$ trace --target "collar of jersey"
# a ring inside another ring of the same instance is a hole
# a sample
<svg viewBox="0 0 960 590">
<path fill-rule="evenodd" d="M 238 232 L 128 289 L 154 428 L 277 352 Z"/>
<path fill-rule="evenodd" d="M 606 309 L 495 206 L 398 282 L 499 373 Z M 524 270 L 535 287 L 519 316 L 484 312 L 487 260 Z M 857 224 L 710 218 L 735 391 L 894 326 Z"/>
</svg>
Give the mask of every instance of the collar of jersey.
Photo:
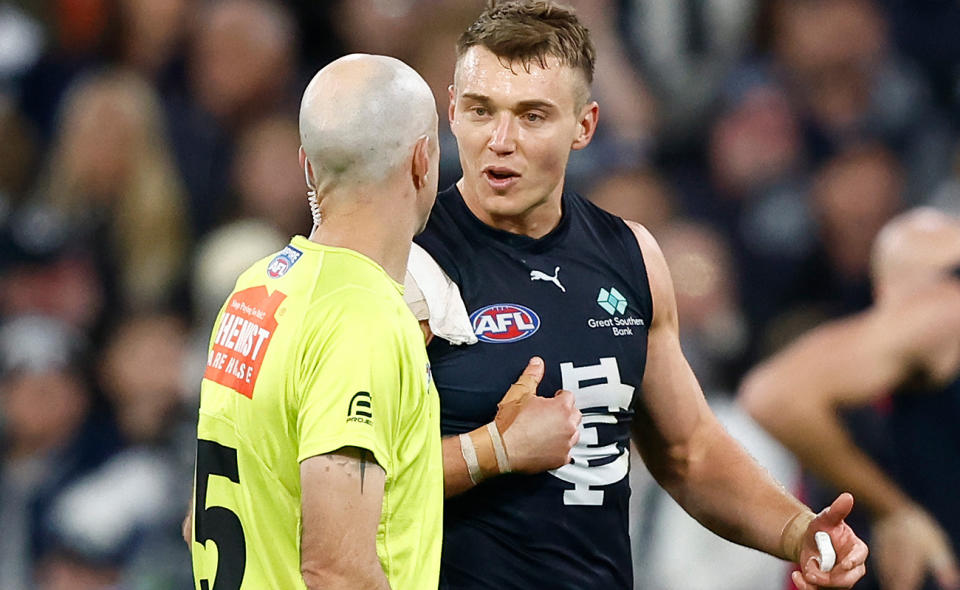
<svg viewBox="0 0 960 590">
<path fill-rule="evenodd" d="M 380 264 L 360 252 L 347 248 L 328 245 L 312 241 L 305 237 L 300 235 L 295 235 L 292 239 L 290 243 L 295 247 L 320 253 L 329 252 L 339 253 L 354 257 L 373 267 L 402 295 L 404 291 L 404 286 L 393 279 Z"/>
<path fill-rule="evenodd" d="M 470 224 L 474 226 L 480 233 L 494 241 L 519 249 L 535 252 L 545 251 L 564 237 L 570 224 L 569 217 L 569 204 L 570 197 L 565 190 L 561 197 L 561 218 L 557 226 L 544 236 L 540 238 L 535 238 L 520 234 L 513 233 L 490 226 L 476 217 L 466 204 L 458 187 L 454 184 L 451 188 L 455 196 L 456 206 L 461 212 L 462 217 Z"/>
</svg>

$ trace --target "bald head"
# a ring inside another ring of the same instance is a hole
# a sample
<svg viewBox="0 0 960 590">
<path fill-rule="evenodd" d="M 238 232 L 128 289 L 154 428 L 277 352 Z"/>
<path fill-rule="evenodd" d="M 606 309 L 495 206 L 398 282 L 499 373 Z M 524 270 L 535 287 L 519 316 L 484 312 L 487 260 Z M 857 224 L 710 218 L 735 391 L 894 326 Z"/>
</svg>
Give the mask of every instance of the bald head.
<svg viewBox="0 0 960 590">
<path fill-rule="evenodd" d="M 880 295 L 909 290 L 960 264 L 960 220 L 930 207 L 918 207 L 896 217 L 886 224 L 876 238 L 873 251 L 872 266 L 875 287 Z"/>
<path fill-rule="evenodd" d="M 319 71 L 307 87 L 302 100 L 299 119 L 301 143 L 313 170 L 314 180 L 320 189 L 343 184 L 374 184 L 385 180 L 411 157 L 413 147 L 421 136 L 428 136 L 433 146 L 437 145 L 437 113 L 432 91 L 417 72 L 399 60 L 384 56 L 354 54 L 336 60 Z"/>
</svg>

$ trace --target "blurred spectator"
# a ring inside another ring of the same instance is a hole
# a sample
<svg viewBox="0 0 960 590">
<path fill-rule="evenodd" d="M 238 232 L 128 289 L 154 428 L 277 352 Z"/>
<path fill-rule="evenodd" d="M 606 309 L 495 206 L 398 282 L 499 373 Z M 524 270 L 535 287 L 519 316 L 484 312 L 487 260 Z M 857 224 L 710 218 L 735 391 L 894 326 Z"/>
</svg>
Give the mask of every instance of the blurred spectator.
<svg viewBox="0 0 960 590">
<path fill-rule="evenodd" d="M 673 149 L 699 139 L 710 108 L 727 75 L 741 58 L 749 53 L 758 0 L 626 0 L 622 2 L 625 13 L 621 21 L 627 42 L 636 63 L 658 99 L 660 140 Z"/>
<path fill-rule="evenodd" d="M 226 200 L 230 184 L 230 165 L 235 140 L 245 126 L 274 111 L 295 112 L 294 71 L 296 66 L 297 28 L 285 5 L 267 0 L 216 0 L 204 4 L 194 18 L 187 58 L 188 93 L 170 97 L 168 111 L 177 162 L 190 194 L 190 211 L 195 235 L 205 233 L 225 216 L 229 216 L 235 204 Z"/>
<path fill-rule="evenodd" d="M 16 208 L 10 213 L 6 224 L 0 224 L 0 318 L 31 314 L 37 314 L 54 318 L 82 330 L 96 330 L 101 327 L 102 315 L 106 305 L 105 294 L 97 265 L 101 263 L 92 252 L 71 241 L 74 237 L 72 227 L 67 225 L 64 219 L 47 209 L 28 205 Z"/>
<path fill-rule="evenodd" d="M 142 79 L 128 72 L 108 70 L 80 81 L 69 93 L 62 108 L 61 127 L 51 151 L 49 164 L 40 180 L 37 197 L 70 222 L 78 233 L 70 237 L 75 246 L 90 245 L 105 265 L 102 275 L 117 295 L 113 301 L 126 307 L 141 308 L 167 301 L 180 275 L 187 246 L 186 223 L 181 182 L 169 152 L 161 113 L 155 93 Z"/>
<path fill-rule="evenodd" d="M 878 138 L 896 150 L 905 164 L 907 195 L 914 201 L 932 189 L 931 178 L 942 176 L 949 164 L 945 156 L 950 145 L 950 134 L 945 120 L 932 103 L 927 85 L 920 75 L 893 52 L 888 41 L 888 26 L 876 2 L 869 0 L 777 0 L 772 11 L 772 48 L 775 58 L 803 109 L 807 124 L 807 137 L 814 159 L 820 160 L 849 144 Z"/>
<path fill-rule="evenodd" d="M 439 115 L 440 167 L 439 186 L 446 187 L 459 179 L 462 175 L 456 143 L 448 122 L 449 93 L 448 89 L 453 82 L 456 57 L 456 42 L 462 32 L 475 18 L 479 10 L 476 3 L 445 0 L 441 4 L 431 3 L 431 9 L 434 15 L 431 19 L 418 21 L 422 30 L 415 35 L 415 44 L 406 43 L 395 48 L 400 54 L 409 53 L 409 63 L 425 80 L 433 91 Z"/>
<path fill-rule="evenodd" d="M 593 98 L 602 105 L 597 130 L 591 143 L 591 149 L 573 152 L 568 163 L 567 184 L 573 190 L 583 191 L 598 176 L 617 168 L 638 166 L 649 160 L 658 123 L 658 105 L 630 61 L 628 51 L 618 30 L 618 8 L 616 0 L 573 0 L 569 3 L 575 8 L 581 21 L 590 30 L 591 38 L 596 50 L 596 64 L 592 88 Z"/>
<path fill-rule="evenodd" d="M 90 69 L 102 66 L 112 43 L 115 20 L 111 0 L 59 0 L 44 2 L 21 0 L 18 4 L 37 18 L 43 29 L 43 53 L 18 79 L 17 96 L 20 108 L 40 133 L 45 142 L 56 132 L 58 108 L 66 92 L 77 76 Z"/>
<path fill-rule="evenodd" d="M 189 474 L 172 468 L 164 456 L 149 449 L 133 447 L 114 455 L 98 469 L 66 487 L 54 502 L 46 527 L 49 546 L 37 566 L 39 588 L 51 590 L 85 589 L 94 590 L 171 590 L 189 587 L 192 581 L 189 553 L 179 535 L 179 518 L 185 510 L 191 479 Z"/>
<path fill-rule="evenodd" d="M 705 392 L 732 391 L 735 387 L 748 342 L 748 330 L 737 292 L 737 274 L 732 253 L 722 237 L 710 227 L 701 224 L 680 222 L 671 224 L 657 237 L 673 278 L 680 324 L 680 341 L 686 355 Z"/>
<path fill-rule="evenodd" d="M 184 376 L 187 334 L 187 328 L 179 318 L 169 315 L 143 315 L 129 317 L 114 330 L 104 350 L 100 367 L 100 379 L 102 390 L 112 405 L 120 433 L 128 445 L 167 446 L 178 433 L 176 427 L 192 421 L 184 407 L 186 397 Z"/>
<path fill-rule="evenodd" d="M 695 161 L 683 165 L 675 172 L 687 212 L 696 219 L 710 222 L 729 239 L 744 280 L 740 291 L 753 328 L 761 325 L 792 301 L 804 262 L 812 256 L 817 246 L 815 224 L 806 193 L 807 159 L 801 136 L 799 119 L 787 90 L 772 76 L 768 67 L 758 63 L 743 65 L 727 79 L 717 103 L 716 117 L 708 131 L 704 165 L 700 168 Z"/>
<path fill-rule="evenodd" d="M 18 110 L 12 101 L 4 99 L 0 93 L 0 226 L 2 226 L 10 208 L 21 201 L 26 193 L 33 174 L 37 156 L 37 142 L 31 127 Z"/>
<path fill-rule="evenodd" d="M 934 207 L 942 210 L 956 217 L 960 217 L 960 145 L 955 145 L 953 153 L 953 164 L 951 174 L 941 180 L 937 187 L 932 193 L 926 201 L 926 203 Z"/>
<path fill-rule="evenodd" d="M 156 83 L 161 91 L 171 82 L 172 71 L 181 54 L 187 31 L 187 18 L 190 11 L 196 8 L 197 0 L 119 0 L 117 7 L 119 19 L 119 60 L 121 64 L 137 72 Z"/>
<path fill-rule="evenodd" d="M 833 290 L 828 296 L 840 299 L 847 312 L 864 307 L 870 302 L 869 266 L 872 243 L 880 228 L 903 207 L 903 186 L 902 169 L 894 155 L 880 144 L 870 144 L 851 148 L 831 159 L 818 171 L 813 184 L 812 194 L 825 255 L 829 267 L 827 280 L 832 283 Z"/>
<path fill-rule="evenodd" d="M 773 51 L 780 64 L 785 67 L 803 102 L 816 122 L 831 135 L 841 136 L 860 125 L 871 106 L 872 81 L 881 66 L 886 40 L 886 25 L 873 3 L 868 0 L 807 0 L 796 2 L 785 0 L 776 3 L 774 19 L 775 30 Z"/>
<path fill-rule="evenodd" d="M 953 114 L 955 124 L 960 102 L 960 70 L 957 66 L 960 61 L 960 38 L 953 33 L 960 28 L 960 5 L 954 2 L 902 0 L 879 0 L 886 10 L 892 35 L 900 51 L 921 67 L 930 83 L 941 106 Z"/>
<path fill-rule="evenodd" d="M 395 0 L 391 1 L 377 0 L 339 0 L 335 4 L 330 17 L 344 44 L 347 53 L 359 52 L 389 55 L 405 61 L 410 59 L 409 50 L 416 46 L 410 41 L 421 39 L 426 25 L 432 26 L 434 19 L 423 19 L 423 10 L 428 6 L 431 13 L 439 12 L 441 23 L 448 8 L 456 3 L 446 0 Z M 474 14 L 482 10 L 483 3 L 478 1 L 471 7 Z M 451 62 L 454 56 L 451 45 Z"/>
<path fill-rule="evenodd" d="M 216 0 L 201 8 L 194 33 L 190 75 L 194 96 L 203 109 L 227 127 L 235 127 L 278 105 L 285 98 L 284 91 L 290 83 L 294 61 L 296 37 L 296 26 L 285 8 L 267 0 Z"/>
<path fill-rule="evenodd" d="M 101 580 L 110 576 L 124 580 L 123 588 L 179 588 L 191 583 L 189 557 L 180 537 L 179 526 L 190 494 L 195 434 L 192 397 L 186 393 L 185 377 L 189 332 L 180 317 L 164 314 L 130 316 L 112 331 L 99 363 L 99 383 L 112 409 L 124 448 L 91 473 L 65 488 L 53 505 L 49 527 L 53 548 L 45 562 L 54 583 L 59 571 Z"/>
<path fill-rule="evenodd" d="M 35 587 L 32 570 L 36 558 L 51 548 L 44 526 L 52 513 L 52 506 L 63 488 L 97 466 L 116 449 L 116 438 L 109 427 L 91 410 L 92 398 L 84 373 L 81 338 L 64 324 L 43 317 L 23 317 L 8 321 L 0 329 L 0 413 L 3 418 L 0 443 L 0 531 L 0 586 L 6 590 L 22 590 Z"/>
<path fill-rule="evenodd" d="M 42 54 L 44 35 L 40 25 L 29 15 L 10 3 L 0 4 L 0 96 L 12 91 L 14 81 L 21 76 L 30 67 L 39 60 Z"/>
<path fill-rule="evenodd" d="M 119 569 L 108 564 L 95 564 L 87 563 L 66 552 L 60 551 L 55 554 L 45 557 L 39 565 L 36 588 L 43 590 L 115 590 L 120 577 Z"/>
<path fill-rule="evenodd" d="M 297 157 L 300 141 L 298 124 L 295 119 L 277 115 L 257 121 L 243 131 L 238 141 L 232 172 L 233 186 L 238 196 L 238 211 L 241 217 L 251 217 L 263 220 L 285 236 L 308 235 L 311 228 L 309 218 L 306 214 L 308 208 L 302 170 Z"/>
<path fill-rule="evenodd" d="M 657 239 L 674 215 L 677 205 L 675 196 L 663 178 L 650 168 L 614 172 L 601 178 L 589 191 L 588 198 L 595 204 L 608 211 L 625 219 L 643 224 Z"/>
<path fill-rule="evenodd" d="M 44 545 L 37 569 L 39 587 L 52 590 L 80 588 L 92 590 L 122 588 L 134 589 L 183 588 L 191 582 L 189 556 L 180 539 L 179 525 L 190 491 L 195 431 L 187 408 L 183 377 L 187 338 L 185 326 L 178 318 L 168 315 L 144 315 L 127 318 L 111 334 L 99 365 L 99 381 L 110 404 L 124 446 L 91 471 L 61 486 L 42 521 Z"/>
<path fill-rule="evenodd" d="M 762 66 L 742 67 L 728 79 L 721 96 L 722 108 L 720 115 L 710 130 L 708 149 L 713 182 L 723 197 L 730 199 L 748 199 L 798 173 L 805 159 L 797 116 L 792 103 L 784 88 L 777 83 Z"/>
</svg>

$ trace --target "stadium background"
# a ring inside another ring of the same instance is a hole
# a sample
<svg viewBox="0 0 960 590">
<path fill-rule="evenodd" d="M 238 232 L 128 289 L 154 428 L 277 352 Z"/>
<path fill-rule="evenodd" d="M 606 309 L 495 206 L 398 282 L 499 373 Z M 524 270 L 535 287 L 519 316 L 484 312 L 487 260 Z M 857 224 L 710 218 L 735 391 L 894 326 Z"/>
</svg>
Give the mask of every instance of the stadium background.
<svg viewBox="0 0 960 590">
<path fill-rule="evenodd" d="M 479 0 L 347 0 L 273 4 L 263 0 L 13 0 L 0 5 L 0 589 L 191 588 L 188 556 L 178 528 L 190 495 L 195 410 L 206 341 L 217 309 L 241 268 L 310 229 L 302 175 L 297 163 L 297 99 L 314 72 L 339 54 L 362 51 L 401 57 L 426 77 L 444 114 L 457 36 L 484 4 Z M 960 4 L 937 0 L 578 0 L 576 4 L 600 52 L 594 92 L 602 108 L 594 144 L 571 159 L 567 184 L 624 217 L 646 223 L 664 248 L 676 282 L 684 349 L 711 400 L 725 408 L 744 370 L 817 321 L 863 308 L 869 301 L 869 246 L 878 228 L 897 211 L 922 202 L 960 213 L 957 107 L 960 100 Z M 692 589 L 698 565 L 709 573 L 723 550 L 714 545 L 680 561 L 687 581 L 655 579 L 652 566 L 637 576 L 644 588 Z M 729 588 L 779 588 L 787 585 L 778 564 L 764 571 L 747 558 L 738 567 L 755 581 L 728 581 Z M 882 457 L 883 407 L 849 417 L 863 441 Z M 455 145 L 442 115 L 442 186 L 459 177 Z M 635 530 L 649 531 L 665 502 L 640 504 Z M 791 473 L 791 461 L 774 451 L 775 472 Z"/>
</svg>

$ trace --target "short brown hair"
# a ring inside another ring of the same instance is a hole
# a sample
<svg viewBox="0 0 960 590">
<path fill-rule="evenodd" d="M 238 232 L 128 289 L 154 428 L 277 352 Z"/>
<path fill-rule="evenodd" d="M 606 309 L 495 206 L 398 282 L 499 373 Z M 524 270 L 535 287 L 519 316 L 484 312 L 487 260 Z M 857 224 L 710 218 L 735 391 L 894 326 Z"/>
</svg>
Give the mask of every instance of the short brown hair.
<svg viewBox="0 0 960 590">
<path fill-rule="evenodd" d="M 551 56 L 557 58 L 561 64 L 582 71 L 588 85 L 592 83 L 596 54 L 587 29 L 581 24 L 572 8 L 549 0 L 514 0 L 502 1 L 490 0 L 487 8 L 460 37 L 457 44 L 457 61 L 472 47 L 479 45 L 488 49 L 498 57 L 510 63 L 521 63 L 526 69 L 533 61 L 546 68 L 546 57 Z"/>
</svg>

